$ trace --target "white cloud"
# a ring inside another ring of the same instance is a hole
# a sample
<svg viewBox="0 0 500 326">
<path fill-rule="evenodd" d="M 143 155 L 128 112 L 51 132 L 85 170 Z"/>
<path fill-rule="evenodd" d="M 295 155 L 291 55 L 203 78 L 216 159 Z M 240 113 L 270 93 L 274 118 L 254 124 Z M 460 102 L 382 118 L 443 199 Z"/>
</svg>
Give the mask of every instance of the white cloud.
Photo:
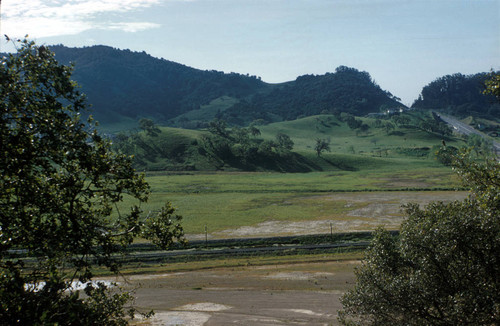
<svg viewBox="0 0 500 326">
<path fill-rule="evenodd" d="M 115 30 L 121 30 L 127 32 L 136 32 L 160 27 L 160 25 L 159 24 L 143 22 L 138 22 L 140 23 L 112 23 L 106 24 L 101 27 L 102 29 Z"/>
<path fill-rule="evenodd" d="M 74 35 L 90 29 L 119 30 L 127 32 L 135 32 L 159 27 L 159 24 L 147 22 L 118 22 L 114 21 L 104 22 L 98 21 L 97 18 L 107 17 L 106 14 L 124 13 L 159 4 L 165 0 L 44 0 L 13 0 L 5 2 L 2 10 L 2 32 L 12 37 L 22 37 L 28 33 L 31 37 L 45 37 L 63 35 Z"/>
</svg>

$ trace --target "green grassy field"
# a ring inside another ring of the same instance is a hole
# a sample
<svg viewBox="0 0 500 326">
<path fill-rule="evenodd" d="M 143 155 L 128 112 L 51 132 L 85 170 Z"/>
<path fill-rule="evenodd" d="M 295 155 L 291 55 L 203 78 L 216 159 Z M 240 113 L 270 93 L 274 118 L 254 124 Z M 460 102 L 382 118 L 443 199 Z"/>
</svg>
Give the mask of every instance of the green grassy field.
<svg viewBox="0 0 500 326">
<path fill-rule="evenodd" d="M 200 172 L 182 173 L 151 172 L 146 175 L 152 191 L 149 202 L 141 207 L 147 212 L 157 210 L 167 201 L 171 201 L 176 208 L 178 213 L 184 217 L 183 224 L 187 234 L 203 234 L 206 224 L 211 233 L 269 222 L 295 222 L 314 221 L 330 219 L 348 221 L 345 213 L 357 208 L 362 208 L 370 204 L 369 200 L 351 203 L 347 207 L 345 200 L 325 200 L 325 196 L 337 193 L 351 193 L 390 192 L 388 196 L 398 197 L 397 191 L 438 190 L 459 188 L 460 183 L 449 167 L 444 167 L 428 160 L 413 162 L 407 159 L 379 159 L 384 163 L 359 165 L 357 171 L 336 171 L 301 173 L 241 172 L 218 172 L 206 173 Z M 325 159 L 335 160 L 335 154 L 325 155 Z M 127 201 L 123 204 L 127 206 L 132 203 Z M 368 225 L 372 225 L 376 221 L 369 221 Z"/>
<path fill-rule="evenodd" d="M 332 115 L 320 115 L 296 120 L 259 126 L 262 139 L 272 139 L 281 132 L 289 135 L 294 142 L 294 151 L 309 172 L 304 173 L 254 172 L 242 172 L 228 166 L 223 167 L 224 171 L 215 171 L 206 159 L 200 155 L 193 145 L 205 131 L 161 127 L 161 134 L 156 137 L 143 138 L 145 143 L 156 148 L 157 152 L 174 153 L 180 148 L 192 154 L 184 158 L 181 167 L 195 167 L 197 171 L 163 171 L 163 167 L 171 165 L 175 158 L 159 158 L 148 164 L 159 171 L 147 171 L 147 180 L 151 186 L 152 193 L 149 202 L 142 207 L 146 212 L 157 210 L 167 201 L 172 202 L 178 213 L 184 217 L 183 224 L 187 234 L 202 235 L 206 226 L 213 237 L 233 236 L 234 234 L 221 235 L 224 230 L 233 230 L 244 227 L 256 227 L 263 223 L 302 223 L 332 220 L 345 224 L 342 231 L 349 230 L 348 222 L 352 222 L 352 230 L 373 229 L 379 223 L 375 217 L 366 216 L 355 219 L 349 216 L 351 211 L 368 207 L 374 203 L 368 198 L 363 201 L 348 202 L 344 199 L 326 200 L 326 196 L 337 193 L 360 193 L 390 191 L 391 195 L 383 196 L 398 198 L 396 191 L 434 191 L 455 189 L 460 187 L 459 181 L 450 168 L 438 163 L 432 153 L 432 148 L 441 144 L 442 136 L 413 128 L 396 128 L 396 134 L 375 126 L 376 120 L 372 118 L 357 118 L 370 125 L 370 129 L 362 134 L 351 129 Z M 331 151 L 318 156 L 313 149 L 315 138 L 330 138 Z M 447 145 L 459 147 L 464 144 L 460 138 L 445 137 Z M 382 224 L 393 228 L 398 226 L 399 220 L 389 221 L 386 215 Z M 226 105 L 230 98 L 210 105 Z M 125 206 L 133 204 L 126 200 Z"/>
</svg>

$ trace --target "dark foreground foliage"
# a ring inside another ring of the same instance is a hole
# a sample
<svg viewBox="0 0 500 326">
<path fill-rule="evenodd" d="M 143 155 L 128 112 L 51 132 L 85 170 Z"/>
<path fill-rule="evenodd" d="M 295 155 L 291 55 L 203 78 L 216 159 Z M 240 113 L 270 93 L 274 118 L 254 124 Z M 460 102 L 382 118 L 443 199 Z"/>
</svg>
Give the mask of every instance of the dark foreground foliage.
<svg viewBox="0 0 500 326">
<path fill-rule="evenodd" d="M 414 203 L 405 207 L 408 219 L 403 223 L 399 239 L 382 230 L 378 231 L 361 267 L 356 271 L 357 281 L 356 287 L 344 295 L 341 301 L 345 309 L 338 314 L 341 324 L 349 325 L 500 325 L 500 163 L 493 159 L 480 164 L 463 155 L 453 161 L 454 167 L 471 190 L 471 194 L 466 200 L 449 203 L 435 202 L 423 209 Z"/>
<path fill-rule="evenodd" d="M 91 283 L 95 266 L 103 266 L 115 272 L 120 269 L 116 259 L 120 249 L 129 244 L 139 235 L 151 238 L 155 243 L 166 246 L 183 235 L 179 220 L 169 205 L 155 216 L 142 217 L 139 204 L 148 200 L 149 188 L 143 176 L 135 173 L 130 157 L 116 154 L 110 150 L 110 144 L 90 126 L 80 121 L 80 114 L 86 107 L 85 99 L 70 78 L 72 69 L 58 64 L 52 52 L 29 41 L 17 41 L 13 44 L 19 48 L 17 53 L 1 58 L 0 73 L 0 299 L 0 325 L 124 325 L 135 310 L 125 311 L 124 307 L 132 297 L 128 294 L 108 289 L 107 285 Z M 120 212 L 117 205 L 126 195 L 134 198 L 138 204 Z M 83 295 L 71 285 L 76 281 L 86 284 Z M 13 258 L 15 252 L 21 252 L 29 258 Z"/>
</svg>

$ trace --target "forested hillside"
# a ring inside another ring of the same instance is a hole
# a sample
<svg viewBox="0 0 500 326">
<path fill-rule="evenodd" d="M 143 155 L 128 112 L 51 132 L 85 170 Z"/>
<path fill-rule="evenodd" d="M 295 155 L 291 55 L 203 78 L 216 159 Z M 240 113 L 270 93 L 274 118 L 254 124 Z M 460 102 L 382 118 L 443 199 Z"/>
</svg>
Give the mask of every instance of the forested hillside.
<svg viewBox="0 0 500 326">
<path fill-rule="evenodd" d="M 204 71 L 188 67 L 184 65 L 162 59 L 155 58 L 145 53 L 134 52 L 127 50 L 120 50 L 105 46 L 97 46 L 82 48 L 68 48 L 61 45 L 49 47 L 56 53 L 56 59 L 63 64 L 75 63 L 75 70 L 72 77 L 82 86 L 82 91 L 87 94 L 89 102 L 93 107 L 93 114 L 103 123 L 115 121 L 121 116 L 136 118 L 142 116 L 149 116 L 163 121 L 188 111 L 198 108 L 216 98 L 226 95 L 238 98 L 252 94 L 267 85 L 254 76 L 246 76 L 234 73 L 226 74 L 216 71 Z"/>
<path fill-rule="evenodd" d="M 277 117 L 286 120 L 292 120 L 301 117 L 314 115 L 322 113 L 329 113 L 344 112 L 360 116 L 373 112 L 378 112 L 383 109 L 393 109 L 405 106 L 399 103 L 400 99 L 394 96 L 389 92 L 382 90 L 371 78 L 368 72 L 360 71 L 354 68 L 339 66 L 334 73 L 327 73 L 323 75 L 306 75 L 298 77 L 294 82 L 285 83 L 274 88 L 271 92 L 255 95 L 251 101 L 237 104 L 231 109 L 225 111 L 219 118 L 238 124 L 244 124 L 245 120 L 260 119 L 271 121 Z"/>
<path fill-rule="evenodd" d="M 459 117 L 473 116 L 500 120 L 500 106 L 493 96 L 483 94 L 485 87 L 485 81 L 492 76 L 488 73 L 480 73 L 472 75 L 465 75 L 457 73 L 457 74 L 443 76 L 433 81 L 423 88 L 420 97 L 416 100 L 412 106 L 413 108 L 437 110 Z"/>
<path fill-rule="evenodd" d="M 56 54 L 56 59 L 65 65 L 72 61 L 75 65 L 74 78 L 82 87 L 82 91 L 87 94 L 89 103 L 93 106 L 93 114 L 103 124 L 116 122 L 124 117 L 135 119 L 142 117 L 154 118 L 157 122 L 168 125 L 181 126 L 179 122 L 191 126 L 200 126 L 200 121 L 207 122 L 207 115 L 225 120 L 234 125 L 246 125 L 255 120 L 261 119 L 267 122 L 288 120 L 326 112 L 346 112 L 357 115 L 363 115 L 370 112 L 378 112 L 382 109 L 400 107 L 399 99 L 388 92 L 383 90 L 373 81 L 368 73 L 342 66 L 336 69 L 335 73 L 328 73 L 324 75 L 306 75 L 299 77 L 294 81 L 273 85 L 265 83 L 255 76 L 244 75 L 233 73 L 228 74 L 216 71 L 204 71 L 166 60 L 155 58 L 145 53 L 120 50 L 105 46 L 97 46 L 81 48 L 70 48 L 60 45 L 50 47 Z M 229 99 L 224 102 L 232 104 L 220 110 L 220 98 Z M 213 108 L 210 103 L 219 103 Z M 199 109 L 201 114 L 196 114 Z"/>
</svg>

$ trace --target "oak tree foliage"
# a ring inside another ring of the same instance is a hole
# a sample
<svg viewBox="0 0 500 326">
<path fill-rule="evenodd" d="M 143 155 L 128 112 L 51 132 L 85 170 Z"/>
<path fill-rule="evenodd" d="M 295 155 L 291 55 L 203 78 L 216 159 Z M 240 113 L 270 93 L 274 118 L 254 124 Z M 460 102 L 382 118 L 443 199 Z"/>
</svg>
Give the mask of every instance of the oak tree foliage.
<svg viewBox="0 0 500 326">
<path fill-rule="evenodd" d="M 0 325 L 125 325 L 129 314 L 124 308 L 131 298 L 130 294 L 108 289 L 107 285 L 90 283 L 96 267 L 107 268 L 116 273 L 119 269 L 118 253 L 137 236 L 148 236 L 157 244 L 168 246 L 174 239 L 182 239 L 183 231 L 179 223 L 181 216 L 174 215 L 170 205 L 152 217 L 143 217 L 139 205 L 148 200 L 149 188 L 143 176 L 135 173 L 130 157 L 111 152 L 109 141 L 100 136 L 93 125 L 80 121 L 80 115 L 87 107 L 85 98 L 71 79 L 72 67 L 60 65 L 48 49 L 26 40 L 12 41 L 18 49 L 16 53 L 0 58 L 0 309 Z M 86 284 L 84 295 L 70 286 L 74 280 Z M 128 196 L 137 203 L 127 209 L 121 202 Z"/>
<path fill-rule="evenodd" d="M 393 237 L 386 231 L 378 229 L 361 267 L 356 271 L 357 281 L 355 287 L 342 297 L 343 310 L 339 314 L 339 320 L 345 325 L 500 325 L 500 163 L 495 159 L 488 159 L 483 164 L 472 160 L 469 154 L 456 155 L 452 165 L 471 189 L 471 195 L 465 200 L 448 203 L 434 202 L 422 209 L 416 204 L 410 204 L 405 207 L 407 219 L 403 224 L 398 238 Z"/>
<path fill-rule="evenodd" d="M 320 157 L 323 151 L 327 151 L 330 152 L 330 139 L 324 139 L 318 138 L 315 140 L 315 144 L 314 148 L 318 157 Z"/>
<path fill-rule="evenodd" d="M 344 308 L 339 313 L 339 321 L 345 325 L 500 325 L 500 162 L 497 157 L 474 158 L 469 151 L 448 153 L 449 162 L 470 189 L 470 194 L 465 200 L 448 203 L 434 202 L 422 209 L 416 204 L 405 205 L 407 219 L 402 225 L 399 237 L 393 237 L 386 231 L 381 229 L 377 231 L 361 267 L 356 270 L 357 281 L 355 287 L 340 298 Z M 486 82 L 486 92 L 495 95 L 500 101 L 498 74 L 492 73 L 492 77 Z"/>
</svg>

